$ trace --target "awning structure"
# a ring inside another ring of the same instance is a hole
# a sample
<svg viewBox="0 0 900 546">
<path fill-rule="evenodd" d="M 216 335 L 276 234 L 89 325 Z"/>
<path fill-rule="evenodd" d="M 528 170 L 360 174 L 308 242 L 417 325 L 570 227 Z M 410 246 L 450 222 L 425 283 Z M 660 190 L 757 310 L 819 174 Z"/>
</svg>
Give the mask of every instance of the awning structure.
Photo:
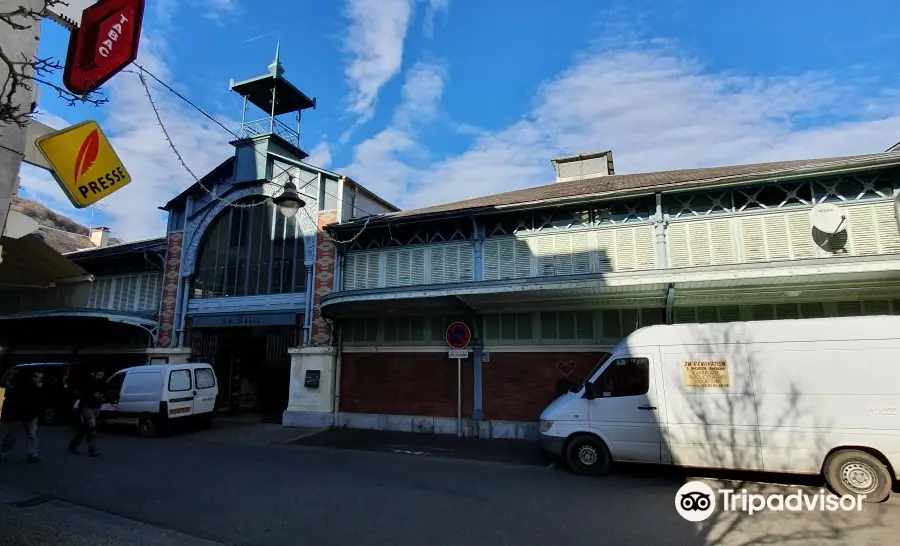
<svg viewBox="0 0 900 546">
<path fill-rule="evenodd" d="M 3 250 L 2 263 L 0 263 L 0 289 L 27 287 L 43 288 L 53 284 L 82 281 L 92 278 L 88 272 L 44 243 L 38 235 L 31 234 L 18 238 L 3 237 L 0 241 Z"/>
<path fill-rule="evenodd" d="M 323 298 L 322 313 L 331 319 L 393 315 L 429 315 L 465 311 L 491 312 L 537 310 L 551 306 L 555 308 L 648 308 L 653 307 L 718 305 L 730 303 L 771 303 L 817 301 L 836 301 L 858 298 L 900 299 L 900 260 L 895 256 L 874 256 L 785 262 L 774 268 L 772 263 L 731 266 L 717 266 L 625 273 L 595 274 L 569 277 L 470 282 L 447 285 L 362 290 L 332 294 Z"/>
</svg>

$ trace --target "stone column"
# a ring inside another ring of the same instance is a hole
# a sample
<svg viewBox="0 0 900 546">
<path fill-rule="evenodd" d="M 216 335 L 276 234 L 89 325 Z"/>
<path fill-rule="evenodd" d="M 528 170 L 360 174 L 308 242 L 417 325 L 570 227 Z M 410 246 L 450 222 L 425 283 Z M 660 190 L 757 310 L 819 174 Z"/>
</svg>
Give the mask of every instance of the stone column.
<svg viewBox="0 0 900 546">
<path fill-rule="evenodd" d="M 168 347 L 172 346 L 175 320 L 178 309 L 178 296 L 180 281 L 180 273 L 183 232 L 173 232 L 168 235 L 166 260 L 162 294 L 159 315 L 159 329 L 157 347 Z"/>
<path fill-rule="evenodd" d="M 333 291 L 336 253 L 335 245 L 324 235 L 323 227 L 337 221 L 337 210 L 332 210 L 318 212 L 318 231 L 316 239 L 316 260 L 314 269 L 313 296 L 312 313 L 313 311 L 310 345 L 315 346 L 329 346 L 332 340 L 332 336 L 330 327 L 321 315 L 321 299 Z"/>
<path fill-rule="evenodd" d="M 301 347 L 287 350 L 291 356 L 291 371 L 289 387 L 289 401 L 287 409 L 283 414 L 282 426 L 289 427 L 314 428 L 325 428 L 333 426 L 335 386 L 339 379 L 335 373 L 336 351 L 335 347 Z"/>
</svg>

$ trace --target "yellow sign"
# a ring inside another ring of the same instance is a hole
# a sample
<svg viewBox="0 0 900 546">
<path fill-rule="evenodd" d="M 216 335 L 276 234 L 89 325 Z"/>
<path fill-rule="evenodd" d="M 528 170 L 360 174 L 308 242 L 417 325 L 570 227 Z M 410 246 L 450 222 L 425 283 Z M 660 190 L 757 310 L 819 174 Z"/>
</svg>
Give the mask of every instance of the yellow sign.
<svg viewBox="0 0 900 546">
<path fill-rule="evenodd" d="M 61 187 L 75 207 L 82 208 L 89 206 L 106 197 L 131 182 L 131 178 L 124 166 L 96 121 L 86 121 L 37 139 L 36 144 L 53 169 L 54 175 Z"/>
<path fill-rule="evenodd" d="M 728 370 L 726 361 L 685 361 L 683 364 L 683 379 L 685 386 L 689 387 L 710 388 L 730 388 L 730 383 Z"/>
</svg>

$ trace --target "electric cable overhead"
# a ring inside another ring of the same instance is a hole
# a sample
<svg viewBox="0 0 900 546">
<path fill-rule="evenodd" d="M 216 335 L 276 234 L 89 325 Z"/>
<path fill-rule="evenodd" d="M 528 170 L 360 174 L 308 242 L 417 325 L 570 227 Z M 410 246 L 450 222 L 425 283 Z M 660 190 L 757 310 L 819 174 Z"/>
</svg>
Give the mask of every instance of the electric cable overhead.
<svg viewBox="0 0 900 546">
<path fill-rule="evenodd" d="M 149 85 L 144 76 L 148 76 L 235 138 L 239 138 L 238 134 L 233 131 L 205 111 L 195 103 L 177 91 L 140 65 L 135 63 L 139 71 L 129 70 L 124 71 L 137 75 L 165 138 L 169 146 L 182 166 L 205 192 L 213 199 L 223 203 L 226 207 L 241 208 L 251 208 L 265 203 L 265 201 L 247 204 L 241 204 L 230 202 L 217 195 L 203 184 L 200 179 L 189 167 L 175 145 L 163 121 L 158 107 L 154 99 Z M 355 235 L 346 240 L 338 240 L 333 238 L 324 231 L 318 232 L 334 244 L 351 244 L 362 234 L 375 214 L 321 188 L 320 191 L 351 207 L 366 213 L 365 223 Z M 296 165 L 288 165 L 267 181 L 278 187 L 285 187 L 276 181 L 283 174 L 296 167 Z M 317 179 L 313 178 L 298 186 L 298 192 Z M 268 156 L 261 151 L 254 148 L 256 153 L 268 161 Z M 318 224 L 306 208 L 303 209 L 316 226 Z M 301 194 L 314 199 L 318 198 L 303 192 Z"/>
</svg>

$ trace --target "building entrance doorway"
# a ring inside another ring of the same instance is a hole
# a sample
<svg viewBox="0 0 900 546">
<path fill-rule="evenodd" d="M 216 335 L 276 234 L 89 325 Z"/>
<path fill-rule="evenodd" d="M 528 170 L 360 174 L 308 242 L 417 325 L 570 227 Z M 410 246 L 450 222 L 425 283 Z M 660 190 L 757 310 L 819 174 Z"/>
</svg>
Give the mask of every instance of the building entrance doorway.
<svg viewBox="0 0 900 546">
<path fill-rule="evenodd" d="M 294 327 L 234 327 L 230 328 L 197 328 L 191 335 L 194 360 L 212 363 L 219 381 L 218 408 L 229 413 L 247 413 L 258 414 L 264 422 L 281 423 L 283 412 L 287 406 L 289 394 L 290 360 L 287 349 L 297 344 L 298 329 Z"/>
</svg>

